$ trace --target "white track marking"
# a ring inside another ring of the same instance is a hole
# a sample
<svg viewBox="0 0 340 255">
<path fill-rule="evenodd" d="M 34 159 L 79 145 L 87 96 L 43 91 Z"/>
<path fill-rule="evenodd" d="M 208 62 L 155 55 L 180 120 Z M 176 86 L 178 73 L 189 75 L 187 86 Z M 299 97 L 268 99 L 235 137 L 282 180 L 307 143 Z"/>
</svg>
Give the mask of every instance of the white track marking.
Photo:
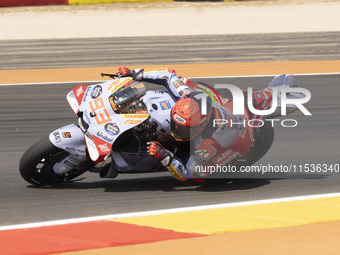
<svg viewBox="0 0 340 255">
<path fill-rule="evenodd" d="M 198 206 L 186 207 L 169 209 L 148 211 L 137 212 L 117 214 L 105 215 L 99 216 L 78 218 L 52 221 L 40 222 L 24 224 L 12 225 L 4 226 L 0 227 L 0 231 L 6 230 L 21 229 L 33 228 L 47 226 L 52 226 L 69 224 L 89 222 L 105 220 L 135 217 L 147 216 L 165 214 L 187 212 L 225 208 L 245 206 L 265 204 L 273 203 L 297 201 L 318 199 L 323 198 L 340 197 L 340 193 L 330 193 L 328 194 L 322 194 L 301 196 L 269 199 L 250 201 L 218 204 Z"/>
</svg>

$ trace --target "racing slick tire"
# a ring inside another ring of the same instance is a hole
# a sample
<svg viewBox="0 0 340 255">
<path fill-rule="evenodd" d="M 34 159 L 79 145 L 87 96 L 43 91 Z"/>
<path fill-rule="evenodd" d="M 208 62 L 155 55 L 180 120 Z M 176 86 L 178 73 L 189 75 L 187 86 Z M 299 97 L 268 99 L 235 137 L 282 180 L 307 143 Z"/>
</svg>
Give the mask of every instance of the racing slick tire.
<svg viewBox="0 0 340 255">
<path fill-rule="evenodd" d="M 59 183 L 64 182 L 65 175 L 58 175 L 54 173 L 53 169 L 53 165 L 68 156 L 67 152 L 54 146 L 50 141 L 48 136 L 33 144 L 26 152 L 25 152 L 20 161 L 19 166 L 20 173 L 24 180 L 28 182 L 37 186 L 53 185 Z"/>
</svg>

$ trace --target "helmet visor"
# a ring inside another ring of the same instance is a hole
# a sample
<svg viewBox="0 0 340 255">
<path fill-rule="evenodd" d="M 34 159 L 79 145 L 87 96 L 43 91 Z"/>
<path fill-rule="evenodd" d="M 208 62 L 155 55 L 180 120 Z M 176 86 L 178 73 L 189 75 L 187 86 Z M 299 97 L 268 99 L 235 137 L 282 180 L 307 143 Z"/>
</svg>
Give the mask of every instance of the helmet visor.
<svg viewBox="0 0 340 255">
<path fill-rule="evenodd" d="M 187 141 L 198 135 L 201 130 L 205 124 L 205 122 L 195 127 L 189 127 L 178 124 L 177 122 L 172 119 L 171 118 L 170 127 L 172 136 L 178 141 Z"/>
</svg>

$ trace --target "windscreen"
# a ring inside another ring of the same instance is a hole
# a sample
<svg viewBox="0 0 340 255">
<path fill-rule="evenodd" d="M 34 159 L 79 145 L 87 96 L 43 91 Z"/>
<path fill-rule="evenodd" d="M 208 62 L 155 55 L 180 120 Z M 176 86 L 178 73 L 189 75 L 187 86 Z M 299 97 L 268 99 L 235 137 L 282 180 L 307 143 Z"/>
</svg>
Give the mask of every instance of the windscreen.
<svg viewBox="0 0 340 255">
<path fill-rule="evenodd" d="M 109 99 L 111 106 L 115 113 L 121 114 L 122 113 L 138 113 L 138 111 L 142 111 L 146 110 L 146 107 L 144 103 L 140 100 L 139 99 L 145 94 L 146 90 L 145 85 L 141 82 L 137 81 L 133 81 L 132 83 L 123 86 L 112 94 L 109 98 Z"/>
</svg>

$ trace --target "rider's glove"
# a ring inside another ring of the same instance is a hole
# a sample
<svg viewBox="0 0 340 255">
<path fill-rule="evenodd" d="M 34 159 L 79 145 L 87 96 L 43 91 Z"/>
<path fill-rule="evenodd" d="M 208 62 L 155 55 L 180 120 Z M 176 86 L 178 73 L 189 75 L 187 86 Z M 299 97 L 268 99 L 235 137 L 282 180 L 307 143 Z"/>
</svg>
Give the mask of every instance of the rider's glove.
<svg viewBox="0 0 340 255">
<path fill-rule="evenodd" d="M 133 75 L 132 76 L 132 72 L 129 68 L 125 67 L 119 67 L 116 72 L 116 73 L 118 76 L 119 77 L 132 77 Z"/>
<path fill-rule="evenodd" d="M 120 77 L 133 77 L 133 79 L 137 81 L 141 81 L 143 79 L 143 75 L 144 69 L 140 69 L 130 70 L 129 68 L 125 67 L 119 67 L 116 72 L 117 76 Z"/>
<path fill-rule="evenodd" d="M 174 154 L 162 147 L 162 145 L 158 142 L 153 141 L 146 144 L 148 145 L 147 149 L 149 156 L 155 157 L 155 158 L 159 159 L 162 165 L 164 166 L 168 166 L 172 161 Z"/>
</svg>

